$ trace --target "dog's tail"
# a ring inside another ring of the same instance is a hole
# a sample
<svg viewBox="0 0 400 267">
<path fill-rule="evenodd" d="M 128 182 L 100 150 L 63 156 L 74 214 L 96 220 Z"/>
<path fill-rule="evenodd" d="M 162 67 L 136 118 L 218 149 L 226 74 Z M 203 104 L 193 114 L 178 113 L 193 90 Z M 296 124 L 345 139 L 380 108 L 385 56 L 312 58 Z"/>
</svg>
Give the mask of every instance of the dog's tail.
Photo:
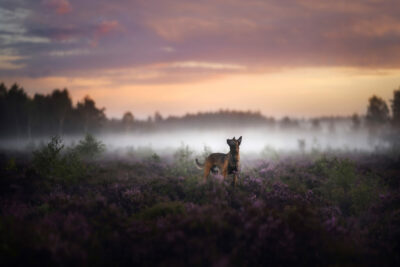
<svg viewBox="0 0 400 267">
<path fill-rule="evenodd" d="M 197 168 L 202 169 L 204 167 L 205 163 L 201 164 L 196 157 L 195 161 Z"/>
</svg>

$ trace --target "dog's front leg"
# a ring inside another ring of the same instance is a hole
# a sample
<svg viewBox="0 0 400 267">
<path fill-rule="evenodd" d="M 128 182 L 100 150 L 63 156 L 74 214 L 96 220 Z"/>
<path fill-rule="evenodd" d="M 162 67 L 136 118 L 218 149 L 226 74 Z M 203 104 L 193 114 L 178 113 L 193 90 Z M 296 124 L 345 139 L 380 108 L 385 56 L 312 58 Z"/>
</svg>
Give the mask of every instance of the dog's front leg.
<svg viewBox="0 0 400 267">
<path fill-rule="evenodd" d="M 233 176 L 233 185 L 235 188 L 239 177 L 237 176 L 239 176 L 237 171 L 234 171 L 233 174 L 234 178 Z"/>
</svg>

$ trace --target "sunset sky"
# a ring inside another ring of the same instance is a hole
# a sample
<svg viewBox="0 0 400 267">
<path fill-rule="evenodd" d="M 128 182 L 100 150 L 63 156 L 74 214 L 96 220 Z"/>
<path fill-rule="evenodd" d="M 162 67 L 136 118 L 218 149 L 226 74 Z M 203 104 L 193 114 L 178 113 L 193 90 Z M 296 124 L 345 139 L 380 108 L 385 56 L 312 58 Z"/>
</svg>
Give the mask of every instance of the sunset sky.
<svg viewBox="0 0 400 267">
<path fill-rule="evenodd" d="M 158 110 L 164 115 L 181 115 L 187 112 L 207 111 L 221 109 L 260 110 L 264 115 L 280 117 L 285 116 L 306 117 L 324 115 L 350 115 L 354 113 L 365 113 L 368 98 L 374 93 L 387 100 L 391 99 L 393 90 L 400 87 L 400 5 L 398 0 L 337 0 L 333 1 L 315 0 L 157 0 L 0 0 L 0 80 L 9 85 L 17 81 L 29 94 L 50 92 L 54 88 L 68 88 L 75 102 L 88 94 L 96 100 L 97 106 L 105 107 L 108 117 L 120 117 L 126 111 L 132 111 L 136 117 L 144 118 Z"/>
</svg>

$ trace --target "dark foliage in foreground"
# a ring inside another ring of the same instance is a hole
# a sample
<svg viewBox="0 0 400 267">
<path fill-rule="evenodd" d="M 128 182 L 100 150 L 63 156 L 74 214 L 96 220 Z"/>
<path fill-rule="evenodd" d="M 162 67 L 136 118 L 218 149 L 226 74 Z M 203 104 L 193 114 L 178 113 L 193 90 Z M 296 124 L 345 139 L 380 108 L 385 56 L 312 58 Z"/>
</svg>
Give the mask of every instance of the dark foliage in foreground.
<svg viewBox="0 0 400 267">
<path fill-rule="evenodd" d="M 263 161 L 249 163 L 243 171 L 238 186 L 234 189 L 229 181 L 223 182 L 217 177 L 204 184 L 200 182 L 201 173 L 193 167 L 187 148 L 175 153 L 174 159 L 156 156 L 138 157 L 133 154 L 130 160 L 86 160 L 77 150 L 70 149 L 60 154 L 55 150 L 57 160 L 42 173 L 39 154 L 50 147 L 37 151 L 33 161 L 25 155 L 3 154 L 0 158 L 0 254 L 1 264 L 39 265 L 165 265 L 169 266 L 194 265 L 243 266 L 280 265 L 398 265 L 400 245 L 400 197 L 399 188 L 400 164 L 396 158 L 383 155 L 327 155 L 312 159 L 305 155 L 273 162 Z M 66 172 L 65 165 L 73 169 Z M 76 158 L 67 161 L 72 154 Z"/>
</svg>

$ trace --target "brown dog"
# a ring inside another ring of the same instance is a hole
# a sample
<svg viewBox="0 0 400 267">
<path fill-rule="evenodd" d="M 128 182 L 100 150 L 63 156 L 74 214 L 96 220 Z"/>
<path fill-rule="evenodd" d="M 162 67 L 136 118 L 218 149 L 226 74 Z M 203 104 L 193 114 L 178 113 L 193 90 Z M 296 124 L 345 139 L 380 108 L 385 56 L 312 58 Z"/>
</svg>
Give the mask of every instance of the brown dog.
<svg viewBox="0 0 400 267">
<path fill-rule="evenodd" d="M 204 168 L 204 181 L 206 182 L 211 170 L 214 174 L 217 166 L 222 173 L 224 180 L 228 174 L 234 174 L 234 185 L 236 185 L 237 178 L 237 174 L 239 170 L 240 155 L 239 154 L 239 147 L 241 143 L 242 137 L 239 137 L 236 141 L 235 137 L 232 139 L 227 139 L 227 143 L 230 148 L 230 152 L 226 154 L 222 153 L 213 153 L 208 156 L 205 160 L 204 164 L 199 163 L 196 157 L 196 165 L 200 168 Z"/>
</svg>

